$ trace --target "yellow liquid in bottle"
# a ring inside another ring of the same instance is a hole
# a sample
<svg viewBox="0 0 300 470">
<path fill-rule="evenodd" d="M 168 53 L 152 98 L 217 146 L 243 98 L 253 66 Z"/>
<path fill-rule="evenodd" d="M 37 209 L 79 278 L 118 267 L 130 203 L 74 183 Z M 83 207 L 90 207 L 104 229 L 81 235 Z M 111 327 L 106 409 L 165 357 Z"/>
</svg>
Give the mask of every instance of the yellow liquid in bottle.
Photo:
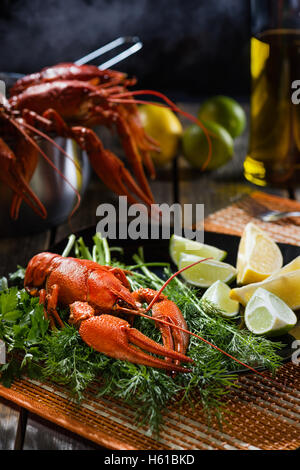
<svg viewBox="0 0 300 470">
<path fill-rule="evenodd" d="M 252 81 L 251 100 L 250 138 L 248 154 L 244 163 L 245 176 L 249 181 L 262 186 L 268 185 L 283 186 L 292 184 L 300 180 L 300 105 L 293 104 L 291 99 L 293 91 L 291 85 L 294 80 L 300 80 L 300 32 L 292 30 L 269 30 L 251 39 L 251 77 Z"/>
</svg>

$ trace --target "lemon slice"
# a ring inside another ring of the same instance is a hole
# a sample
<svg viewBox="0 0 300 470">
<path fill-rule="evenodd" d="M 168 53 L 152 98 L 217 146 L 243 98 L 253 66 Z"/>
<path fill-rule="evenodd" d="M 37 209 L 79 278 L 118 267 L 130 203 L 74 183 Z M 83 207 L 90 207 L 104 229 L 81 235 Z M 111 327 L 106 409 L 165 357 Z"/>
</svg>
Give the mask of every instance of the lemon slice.
<svg viewBox="0 0 300 470">
<path fill-rule="evenodd" d="M 184 253 L 199 256 L 205 258 L 210 257 L 220 261 L 226 258 L 227 252 L 210 245 L 205 244 L 192 240 L 173 234 L 171 237 L 169 247 L 170 256 L 175 264 L 178 265 L 179 260 L 181 253 Z"/>
<path fill-rule="evenodd" d="M 277 336 L 284 334 L 291 330 L 297 324 L 297 318 L 293 311 L 278 297 L 263 288 L 258 288 L 247 305 L 245 312 L 245 323 L 248 329 L 253 333 L 258 335 Z"/>
<path fill-rule="evenodd" d="M 222 315 L 225 317 L 232 317 L 237 315 L 239 311 L 239 302 L 235 301 L 230 298 L 230 286 L 219 280 L 210 286 L 202 297 L 203 300 L 207 300 L 213 304 L 222 311 Z"/>
<path fill-rule="evenodd" d="M 240 241 L 237 258 L 237 284 L 248 284 L 262 281 L 279 270 L 282 266 L 283 260 L 281 252 L 276 243 L 261 229 L 252 223 L 247 223 Z"/>
<path fill-rule="evenodd" d="M 191 284 L 202 288 L 206 288 L 210 286 L 218 280 L 229 283 L 235 279 L 236 275 L 236 269 L 232 266 L 226 263 L 212 259 L 208 259 L 186 270 L 181 274 L 184 279 Z M 205 258 L 193 255 L 182 253 L 179 259 L 179 269 L 188 266 L 197 261 Z"/>
</svg>

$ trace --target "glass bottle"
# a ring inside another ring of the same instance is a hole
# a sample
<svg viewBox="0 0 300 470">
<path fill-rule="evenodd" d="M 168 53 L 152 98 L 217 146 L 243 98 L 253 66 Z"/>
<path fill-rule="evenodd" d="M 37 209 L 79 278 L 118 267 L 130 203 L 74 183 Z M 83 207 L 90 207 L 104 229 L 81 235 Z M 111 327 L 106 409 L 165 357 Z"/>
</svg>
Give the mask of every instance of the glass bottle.
<svg viewBox="0 0 300 470">
<path fill-rule="evenodd" d="M 250 118 L 250 136 L 248 153 L 244 163 L 244 175 L 250 181 L 261 186 L 292 186 L 300 182 L 300 0 L 251 0 L 252 35 L 251 40 L 251 95 Z"/>
</svg>

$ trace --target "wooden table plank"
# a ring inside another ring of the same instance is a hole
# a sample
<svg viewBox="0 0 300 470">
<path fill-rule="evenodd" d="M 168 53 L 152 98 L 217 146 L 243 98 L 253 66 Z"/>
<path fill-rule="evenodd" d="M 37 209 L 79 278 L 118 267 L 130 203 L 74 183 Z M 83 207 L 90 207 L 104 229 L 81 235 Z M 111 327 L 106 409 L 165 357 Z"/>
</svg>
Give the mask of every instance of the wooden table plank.
<svg viewBox="0 0 300 470">
<path fill-rule="evenodd" d="M 23 447 L 23 450 L 101 450 L 102 448 L 94 443 L 49 422 L 36 415 L 29 413 Z"/>
<path fill-rule="evenodd" d="M 296 188 L 294 192 L 295 196 L 295 200 L 296 199 L 300 201 L 300 187 L 299 188 Z M 300 182 L 299 181 L 299 186 L 300 186 Z"/>
<path fill-rule="evenodd" d="M 12 404 L 6 400 L 1 398 L 0 401 L 0 450 L 13 450 L 15 446 L 15 442 L 17 434 L 18 425 L 20 413 L 18 407 Z"/>
</svg>

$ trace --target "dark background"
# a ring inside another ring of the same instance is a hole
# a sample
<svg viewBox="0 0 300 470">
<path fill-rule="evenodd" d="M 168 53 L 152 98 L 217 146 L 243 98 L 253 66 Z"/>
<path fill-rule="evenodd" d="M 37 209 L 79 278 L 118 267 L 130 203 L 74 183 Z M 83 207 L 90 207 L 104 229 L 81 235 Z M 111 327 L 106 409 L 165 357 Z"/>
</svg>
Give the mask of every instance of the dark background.
<svg viewBox="0 0 300 470">
<path fill-rule="evenodd" d="M 7 72 L 29 73 L 62 61 L 73 61 L 121 35 L 138 35 L 144 43 L 143 49 L 134 56 L 115 67 L 139 78 L 139 87 L 145 87 L 189 96 L 221 93 L 236 96 L 247 95 L 249 91 L 249 49 L 250 27 L 249 0 L 64 0 L 0 0 L 1 9 L 0 18 L 0 71 Z"/>
</svg>

